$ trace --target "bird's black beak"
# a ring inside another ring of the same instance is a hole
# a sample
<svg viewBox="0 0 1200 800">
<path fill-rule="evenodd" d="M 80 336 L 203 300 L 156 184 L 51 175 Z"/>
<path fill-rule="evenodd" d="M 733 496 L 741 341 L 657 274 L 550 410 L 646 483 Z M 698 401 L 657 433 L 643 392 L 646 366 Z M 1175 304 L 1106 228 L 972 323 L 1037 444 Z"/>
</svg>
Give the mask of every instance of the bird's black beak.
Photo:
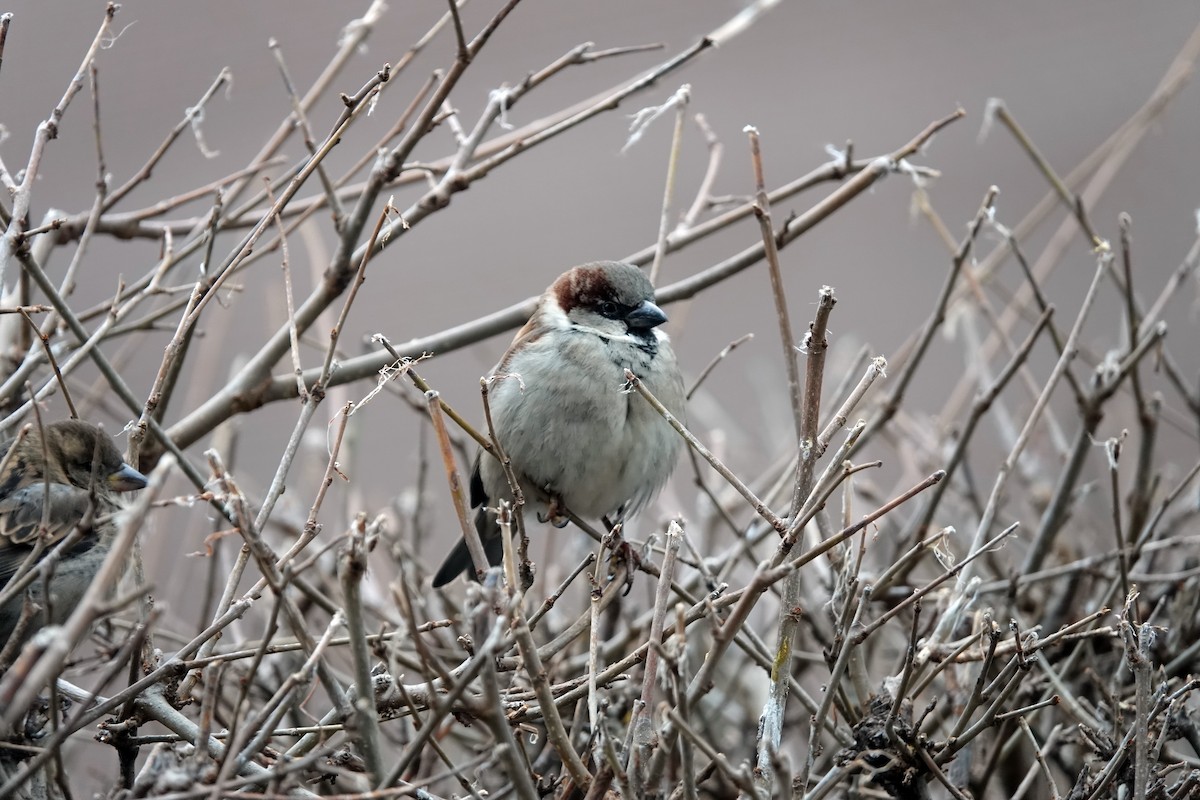
<svg viewBox="0 0 1200 800">
<path fill-rule="evenodd" d="M 121 468 L 107 476 L 107 481 L 111 489 L 118 492 L 132 491 L 144 488 L 148 482 L 145 476 L 128 464 L 122 464 Z"/>
<path fill-rule="evenodd" d="M 630 329 L 651 329 L 665 323 L 668 319 L 664 312 L 654 303 L 650 300 L 646 300 L 626 315 L 625 320 Z"/>
</svg>

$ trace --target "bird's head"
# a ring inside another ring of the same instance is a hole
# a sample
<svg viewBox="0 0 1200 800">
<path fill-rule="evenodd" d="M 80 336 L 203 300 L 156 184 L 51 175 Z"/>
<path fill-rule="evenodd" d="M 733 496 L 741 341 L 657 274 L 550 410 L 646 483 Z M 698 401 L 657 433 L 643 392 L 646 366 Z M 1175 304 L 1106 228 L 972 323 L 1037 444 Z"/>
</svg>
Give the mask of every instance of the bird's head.
<svg viewBox="0 0 1200 800">
<path fill-rule="evenodd" d="M 100 488 L 116 492 L 137 490 L 146 486 L 148 480 L 139 471 L 124 462 L 120 451 L 111 437 L 101 427 L 79 420 L 61 420 L 45 426 L 47 466 L 53 480 L 56 472 L 60 473 L 62 481 L 83 489 L 90 488 L 94 474 Z M 27 440 L 27 445 L 37 457 L 41 454 L 41 442 L 35 430 Z"/>
<path fill-rule="evenodd" d="M 649 337 L 653 329 L 667 321 L 667 316 L 654 302 L 654 289 L 646 275 L 636 267 L 622 262 L 596 262 L 571 269 L 558 278 L 546 293 L 546 301 L 556 306 L 571 324 L 592 329 L 604 335 L 613 336 L 633 335 L 642 338 Z"/>
</svg>

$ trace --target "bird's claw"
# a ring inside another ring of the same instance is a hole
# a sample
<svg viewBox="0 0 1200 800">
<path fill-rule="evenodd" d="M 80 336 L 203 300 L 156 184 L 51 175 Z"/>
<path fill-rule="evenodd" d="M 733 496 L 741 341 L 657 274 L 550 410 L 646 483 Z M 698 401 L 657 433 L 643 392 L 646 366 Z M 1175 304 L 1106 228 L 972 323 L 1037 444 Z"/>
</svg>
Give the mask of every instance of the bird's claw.
<svg viewBox="0 0 1200 800">
<path fill-rule="evenodd" d="M 636 572 L 640 569 L 642 562 L 642 557 L 639 550 L 621 536 L 621 525 L 612 526 L 606 543 L 611 553 L 609 561 L 614 568 L 623 563 L 626 565 L 623 596 L 627 596 L 632 588 Z"/>
<path fill-rule="evenodd" d="M 548 522 L 555 527 L 560 529 L 566 526 L 569 522 L 569 518 L 565 513 L 566 510 L 559 495 L 555 493 L 551 492 L 549 496 L 548 506 L 545 512 L 539 511 L 537 517 L 539 522 L 544 524 Z"/>
</svg>

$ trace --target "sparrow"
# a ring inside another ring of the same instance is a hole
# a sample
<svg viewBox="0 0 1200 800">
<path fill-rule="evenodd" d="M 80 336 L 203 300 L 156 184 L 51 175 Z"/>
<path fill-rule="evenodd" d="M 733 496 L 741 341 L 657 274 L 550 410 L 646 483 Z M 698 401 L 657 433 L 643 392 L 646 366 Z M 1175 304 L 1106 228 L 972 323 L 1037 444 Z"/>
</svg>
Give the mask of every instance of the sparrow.
<svg viewBox="0 0 1200 800">
<path fill-rule="evenodd" d="M 661 415 L 627 386 L 625 370 L 631 370 L 672 414 L 682 419 L 685 401 L 682 377 L 668 337 L 659 327 L 668 319 L 655 303 L 652 283 L 636 266 L 618 262 L 597 262 L 575 267 L 557 278 L 540 298 L 536 309 L 490 374 L 488 399 L 496 438 L 508 458 L 525 498 L 538 512 L 539 520 L 566 524 L 556 510 L 563 506 L 581 517 L 629 516 L 645 506 L 656 496 L 674 470 L 682 440 Z M 498 499 L 513 500 L 500 460 L 480 452 L 476 458 L 470 482 L 470 501 L 475 510 L 474 522 L 491 565 L 500 564 L 504 547 L 493 509 Z M 473 563 L 464 541 L 459 541 L 436 573 L 432 586 L 441 587 L 463 572 L 474 575 Z"/>
<path fill-rule="evenodd" d="M 117 494 L 145 487 L 147 478 L 124 461 L 115 441 L 97 425 L 77 420 L 63 420 L 44 426 L 44 432 L 35 427 L 19 442 L 14 438 L 0 443 L 0 544 L 0 595 L 25 561 L 36 549 L 39 563 L 75 528 L 87 523 L 81 537 L 52 566 L 48 596 L 41 576 L 24 592 L 18 592 L 0 605 L 0 650 L 12 634 L 21 615 L 26 593 L 41 607 L 32 624 L 25 629 L 23 640 L 47 624 L 62 624 L 74 610 L 104 560 L 116 531 L 111 515 L 121 507 Z"/>
</svg>

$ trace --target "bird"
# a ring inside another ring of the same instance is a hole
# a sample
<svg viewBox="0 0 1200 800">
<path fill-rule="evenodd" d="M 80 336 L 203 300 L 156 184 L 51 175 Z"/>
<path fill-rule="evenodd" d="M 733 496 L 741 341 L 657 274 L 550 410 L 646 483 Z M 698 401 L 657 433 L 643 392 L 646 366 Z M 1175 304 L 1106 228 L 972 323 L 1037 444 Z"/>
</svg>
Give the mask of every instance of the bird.
<svg viewBox="0 0 1200 800">
<path fill-rule="evenodd" d="M 0 605 L 0 650 L 14 632 L 28 593 L 40 608 L 30 625 L 25 628 L 22 642 L 47 624 L 62 624 L 77 606 L 107 554 L 117 530 L 111 515 L 122 506 L 118 494 L 146 487 L 147 478 L 124 461 L 115 441 L 100 426 L 70 418 L 31 428 L 27 437 L 0 442 L 0 541 L 0 594 L 32 553 L 39 563 L 78 526 L 82 536 L 53 563 L 48 596 L 40 575 L 25 592 L 17 592 Z"/>
<path fill-rule="evenodd" d="M 537 508 L 539 519 L 565 525 L 557 510 L 561 505 L 583 518 L 632 515 L 656 497 L 674 469 L 682 439 L 646 400 L 629 390 L 625 373 L 628 368 L 674 417 L 683 418 L 685 399 L 682 376 L 667 334 L 659 328 L 668 318 L 655 302 L 653 284 L 639 268 L 623 262 L 602 261 L 576 266 L 558 277 L 540 297 L 536 309 L 489 375 L 488 401 L 495 435 L 528 502 Z M 512 494 L 499 459 L 479 451 L 470 478 L 470 503 L 475 510 L 474 523 L 491 566 L 502 562 L 503 543 L 493 509 L 500 498 L 512 502 Z M 465 541 L 459 541 L 437 571 L 431 584 L 438 589 L 462 573 L 476 575 Z"/>
</svg>

